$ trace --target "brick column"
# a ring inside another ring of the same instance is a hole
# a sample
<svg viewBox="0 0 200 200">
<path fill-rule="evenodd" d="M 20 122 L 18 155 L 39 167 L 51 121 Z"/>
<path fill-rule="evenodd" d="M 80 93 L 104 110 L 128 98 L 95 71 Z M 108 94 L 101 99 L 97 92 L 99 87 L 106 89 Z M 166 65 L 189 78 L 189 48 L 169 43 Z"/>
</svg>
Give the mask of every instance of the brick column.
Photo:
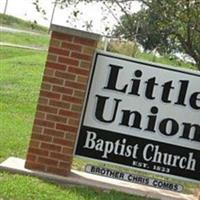
<svg viewBox="0 0 200 200">
<path fill-rule="evenodd" d="M 196 190 L 196 192 L 197 200 L 200 200 L 200 185 Z"/>
<path fill-rule="evenodd" d="M 70 172 L 73 156 L 73 151 L 79 122 L 87 83 L 94 51 L 96 49 L 98 40 L 100 36 L 96 34 L 55 25 L 51 25 L 52 34 L 43 78 L 34 122 L 32 132 L 31 138 L 26 160 L 25 167 L 29 169 L 36 170 L 59 175 L 67 176 Z"/>
</svg>

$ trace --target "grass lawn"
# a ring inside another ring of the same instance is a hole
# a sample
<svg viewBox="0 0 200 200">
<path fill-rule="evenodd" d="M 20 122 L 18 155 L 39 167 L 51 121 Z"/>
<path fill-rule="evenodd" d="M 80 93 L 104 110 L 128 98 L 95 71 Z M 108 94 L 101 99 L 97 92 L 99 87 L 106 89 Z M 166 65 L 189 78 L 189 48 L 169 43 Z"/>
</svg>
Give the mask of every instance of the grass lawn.
<svg viewBox="0 0 200 200">
<path fill-rule="evenodd" d="M 0 47 L 0 162 L 11 156 L 16 156 L 21 158 L 25 158 L 26 153 L 30 137 L 40 86 L 46 58 L 46 53 L 43 52 L 5 47 Z M 104 192 L 84 187 L 75 187 L 71 186 L 65 187 L 47 182 L 36 178 L 0 172 L 0 200 L 6 200 L 10 199 L 19 200 L 50 200 L 48 199 L 84 200 L 148 200 L 148 198 L 136 197 L 112 191 L 110 192 Z M 43 47 L 47 47 L 49 39 L 45 29 L 39 27 L 38 31 L 44 32 L 44 36 L 30 36 L 29 34 L 7 33 L 2 33 L 0 39 L 1 42 L 8 42 L 16 44 Z M 136 57 L 141 59 L 158 62 L 175 66 L 179 66 L 196 69 L 194 66 L 179 61 L 171 60 L 167 58 L 155 58 L 149 54 L 142 54 L 138 53 Z M 0 25 L 4 25 L 21 28 L 31 29 L 30 23 L 8 16 L 2 16 L 0 13 Z M 193 193 L 197 185 L 186 182 L 178 181 L 174 182 L 184 185 L 184 192 Z M 75 159 L 73 163 L 73 168 L 78 169 L 82 169 L 87 162 L 80 159 Z M 136 172 L 141 175 L 145 174 L 141 172 Z M 151 174 L 150 176 L 155 178 L 156 176 Z M 108 165 L 109 168 L 114 167 Z M 166 179 L 171 182 L 171 179 Z"/>
<path fill-rule="evenodd" d="M 197 70 L 197 67 L 194 65 L 190 63 L 183 62 L 179 60 L 171 58 L 170 57 L 166 55 L 166 56 L 157 57 L 150 53 L 142 53 L 138 52 L 137 54 L 136 52 L 136 58 L 139 59 L 140 59 L 156 63 L 158 63 L 171 66 L 182 68 Z"/>
<path fill-rule="evenodd" d="M 0 77 L 0 110 L 1 108 L 0 119 L 1 123 L 0 124 L 0 158 L 1 162 L 7 156 L 11 155 L 24 156 L 27 146 L 27 142 L 23 142 L 28 140 L 33 120 L 33 116 L 35 111 L 36 102 L 39 90 L 44 63 L 46 55 L 45 53 L 39 53 L 27 50 L 8 48 L 1 48 L 0 51 L 1 58 Z"/>
<path fill-rule="evenodd" d="M 37 25 L 36 23 L 27 21 L 17 18 L 13 16 L 8 15 L 0 14 L 0 26 L 4 26 L 9 27 L 21 29 L 30 31 L 34 31 L 43 33 L 47 33 L 48 32 L 48 28 L 47 28 L 43 26 Z"/>
<path fill-rule="evenodd" d="M 5 47 L 7 48 L 0 48 L 1 61 L 0 64 L 0 122 L 0 162 L 11 156 L 15 156 L 25 158 L 26 153 L 31 131 L 35 110 L 37 100 L 44 67 L 44 63 L 46 58 L 46 54 L 42 52 L 36 52 L 27 50 L 11 48 Z M 68 200 L 137 200 L 147 200 L 147 198 L 132 196 L 112 191 L 110 192 L 104 192 L 97 190 L 84 187 L 72 187 L 74 186 L 65 187 L 40 180 L 36 178 L 10 174 L 4 172 L 0 172 L 0 199 L 31 200 L 67 199 Z M 80 168 L 85 162 L 77 160 L 74 165 L 76 168 Z"/>
<path fill-rule="evenodd" d="M 49 35 L 45 34 L 36 35 L 32 35 L 25 33 L 17 33 L 5 32 L 1 32 L 0 42 L 5 42 L 14 44 L 27 45 L 25 46 L 40 47 L 47 48 L 49 41 Z"/>
<path fill-rule="evenodd" d="M 0 173 L 0 200 L 2 198 L 6 200 L 10 199 L 19 200 L 152 200 L 149 198 L 144 198 L 136 196 L 128 195 L 121 193 L 113 191 L 105 191 L 92 189 L 85 187 L 64 186 L 58 185 L 43 181 L 39 179 L 25 176 L 16 175 L 12 175 L 5 173 Z"/>
<path fill-rule="evenodd" d="M 11 156 L 15 156 L 25 158 L 26 153 L 30 137 L 39 90 L 46 57 L 46 53 L 42 52 L 5 47 L 0 49 L 0 108 L 1 112 L 0 113 L 0 162 Z M 45 182 L 36 178 L 9 174 L 0 172 L 0 199 L 13 199 L 18 200 L 36 199 L 47 200 L 51 194 L 52 199 L 64 199 L 64 197 L 68 199 L 97 200 L 112 199 L 120 200 L 139 199 L 143 200 L 148 198 L 143 198 L 135 197 L 115 192 L 104 193 L 91 189 L 79 187 L 62 187 L 58 185 Z M 185 192 L 193 192 L 197 185 L 178 181 L 180 182 L 178 183 L 184 185 Z M 87 162 L 76 158 L 73 164 L 73 168 L 82 169 Z M 155 179 L 155 175 L 150 175 L 153 176 Z"/>
</svg>

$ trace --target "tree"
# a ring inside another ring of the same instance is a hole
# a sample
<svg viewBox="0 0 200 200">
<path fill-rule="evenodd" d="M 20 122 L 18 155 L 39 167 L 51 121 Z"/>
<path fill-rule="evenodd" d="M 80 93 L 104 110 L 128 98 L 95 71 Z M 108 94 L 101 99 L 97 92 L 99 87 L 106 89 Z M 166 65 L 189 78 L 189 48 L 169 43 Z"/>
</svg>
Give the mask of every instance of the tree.
<svg viewBox="0 0 200 200">
<path fill-rule="evenodd" d="M 70 0 L 57 0 L 63 7 L 70 4 L 77 4 L 80 2 L 90 3 L 91 2 L 103 2 L 112 11 L 114 5 L 119 7 L 124 14 L 124 18 L 119 21 L 119 25 L 123 29 L 124 35 L 126 34 L 129 39 L 133 40 L 137 39 L 139 41 L 143 44 L 145 48 L 159 47 L 161 52 L 164 51 L 168 52 L 176 50 L 180 52 L 184 52 L 192 57 L 196 63 L 199 70 L 200 70 L 200 13 L 200 1 L 198 0 L 137 0 L 142 3 L 143 7 L 142 11 L 135 15 L 131 14 L 130 6 L 132 2 L 137 1 L 135 0 Z M 124 23 L 123 20 L 126 18 Z"/>
<path fill-rule="evenodd" d="M 135 40 L 142 45 L 145 51 L 149 50 L 151 51 L 155 49 L 161 54 L 166 53 L 170 53 L 171 47 L 170 42 L 167 37 L 168 33 L 167 29 L 161 31 L 157 29 L 157 28 L 153 22 L 155 18 L 157 18 L 156 14 L 154 13 L 150 14 L 148 9 L 143 9 L 137 13 L 132 14 L 128 20 L 126 15 L 123 15 L 120 19 L 120 24 L 115 27 L 113 34 L 116 37 L 122 37 L 129 40 Z"/>
<path fill-rule="evenodd" d="M 137 13 L 129 16 L 128 18 L 126 13 L 121 19 L 121 24 L 116 29 L 115 34 L 124 36 L 124 37 L 129 39 L 133 38 L 134 33 L 139 43 L 143 45 L 145 49 L 152 49 L 158 47 L 161 52 L 166 52 L 168 53 L 176 51 L 183 52 L 191 56 L 194 60 L 199 70 L 200 70 L 200 5 L 200 1 L 196 0 L 161 0 L 163 1 L 155 0 L 141 0 L 145 6 L 145 8 Z M 138 30 L 136 33 L 136 29 L 139 22 Z"/>
</svg>

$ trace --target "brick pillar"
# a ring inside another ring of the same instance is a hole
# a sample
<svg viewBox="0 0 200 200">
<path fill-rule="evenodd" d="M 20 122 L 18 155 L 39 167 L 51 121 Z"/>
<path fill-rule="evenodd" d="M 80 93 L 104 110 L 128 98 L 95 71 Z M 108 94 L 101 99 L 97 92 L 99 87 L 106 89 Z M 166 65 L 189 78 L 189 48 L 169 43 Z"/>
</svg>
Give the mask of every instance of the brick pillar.
<svg viewBox="0 0 200 200">
<path fill-rule="evenodd" d="M 200 200 L 200 184 L 196 191 L 197 200 Z"/>
<path fill-rule="evenodd" d="M 48 55 L 41 87 L 31 138 L 26 160 L 25 167 L 29 169 L 36 170 L 59 175 L 67 176 L 70 172 L 73 156 L 73 151 L 83 104 L 84 97 L 94 51 L 96 49 L 98 40 L 100 36 L 96 34 L 55 25 L 51 25 L 51 30 L 52 32 Z"/>
</svg>

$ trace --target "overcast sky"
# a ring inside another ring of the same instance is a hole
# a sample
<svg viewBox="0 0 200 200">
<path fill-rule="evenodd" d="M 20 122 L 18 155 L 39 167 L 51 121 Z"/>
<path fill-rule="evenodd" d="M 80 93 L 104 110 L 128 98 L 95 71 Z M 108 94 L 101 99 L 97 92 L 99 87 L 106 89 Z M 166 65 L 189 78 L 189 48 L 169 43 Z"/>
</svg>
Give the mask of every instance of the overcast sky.
<svg viewBox="0 0 200 200">
<path fill-rule="evenodd" d="M 104 32 L 105 27 L 109 26 L 110 27 L 117 23 L 111 12 L 107 11 L 102 11 L 101 7 L 103 6 L 99 3 L 93 3 L 85 6 L 82 2 L 75 10 L 80 10 L 82 14 L 75 18 L 71 17 L 74 10 L 74 8 L 70 7 L 62 10 L 57 7 L 54 17 L 53 23 L 65 26 L 76 27 L 80 29 L 86 29 L 82 26 L 91 21 L 93 26 L 92 31 L 100 33 Z M 7 14 L 19 17 L 27 20 L 32 21 L 36 20 L 40 24 L 47 26 L 49 26 L 51 14 L 53 9 L 53 4 L 51 0 L 40 0 L 42 4 L 41 6 L 45 9 L 47 13 L 46 18 L 36 11 L 34 6 L 32 5 L 33 0 L 8 0 Z M 136 2 L 132 6 L 132 11 L 135 12 L 140 9 L 140 4 Z M 0 0 L 0 12 L 3 13 L 4 8 L 6 0 Z M 118 18 L 122 14 L 118 8 L 116 16 Z M 104 17 L 107 16 L 107 19 Z"/>
</svg>

